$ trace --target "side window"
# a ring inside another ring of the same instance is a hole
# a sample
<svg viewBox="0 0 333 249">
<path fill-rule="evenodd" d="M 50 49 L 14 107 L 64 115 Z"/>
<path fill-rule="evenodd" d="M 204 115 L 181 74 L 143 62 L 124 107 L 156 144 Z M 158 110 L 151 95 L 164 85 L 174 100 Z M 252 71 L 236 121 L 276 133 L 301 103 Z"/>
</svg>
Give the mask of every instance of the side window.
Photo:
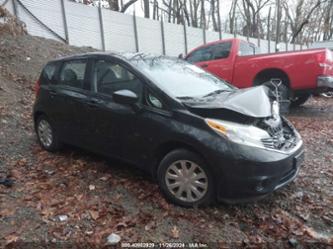
<svg viewBox="0 0 333 249">
<path fill-rule="evenodd" d="M 228 58 L 231 50 L 231 47 L 232 43 L 230 42 L 223 42 L 216 45 L 212 46 L 213 56 L 212 60 L 214 60 Z"/>
<path fill-rule="evenodd" d="M 84 60 L 76 60 L 72 61 L 64 62 L 60 74 L 60 80 L 59 84 L 64 85 L 65 85 L 77 88 L 84 88 L 84 81 L 87 64 L 88 63 Z"/>
<path fill-rule="evenodd" d="M 42 72 L 41 79 L 41 84 L 48 84 L 52 82 L 50 81 L 52 81 L 55 74 L 56 68 L 56 64 L 54 63 L 49 63 L 51 64 L 47 64 L 44 68 Z"/>
<path fill-rule="evenodd" d="M 186 60 L 191 63 L 194 63 L 204 61 L 208 61 L 212 59 L 212 51 L 210 47 L 204 47 L 206 48 L 202 48 L 195 51 L 188 56 Z"/>
<path fill-rule="evenodd" d="M 142 94 L 142 90 L 143 86 L 141 82 L 137 77 L 124 67 L 116 63 L 108 61 L 102 60 L 98 60 L 100 61 L 96 61 L 94 69 L 94 81 L 95 91 L 101 93 L 111 95 L 116 91 L 121 90 L 129 90 L 137 94 L 140 98 Z"/>
<path fill-rule="evenodd" d="M 240 43 L 239 53 L 239 57 L 240 56 L 255 55 L 255 47 L 249 43 L 242 41 Z"/>
<path fill-rule="evenodd" d="M 230 56 L 229 55 L 231 50 L 232 43 L 230 42 L 224 42 L 217 44 L 213 45 L 203 48 L 197 50 L 192 53 L 187 59 L 188 62 L 193 63 L 204 61 L 208 61 L 226 58 Z"/>
</svg>

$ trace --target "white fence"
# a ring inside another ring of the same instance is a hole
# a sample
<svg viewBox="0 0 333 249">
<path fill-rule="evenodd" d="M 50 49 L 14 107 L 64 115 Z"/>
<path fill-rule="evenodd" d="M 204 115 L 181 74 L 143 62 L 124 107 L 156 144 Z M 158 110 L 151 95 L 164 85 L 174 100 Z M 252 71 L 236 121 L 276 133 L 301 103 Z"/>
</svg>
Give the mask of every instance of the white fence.
<svg viewBox="0 0 333 249">
<path fill-rule="evenodd" d="M 186 53 L 201 44 L 223 38 L 235 37 L 231 34 L 214 32 L 211 31 L 147 19 L 99 8 L 76 3 L 65 0 L 0 0 L 0 4 L 6 7 L 9 11 L 17 16 L 22 21 L 26 23 L 29 34 L 57 40 L 67 42 L 72 45 L 79 46 L 90 46 L 102 50 L 121 52 L 146 52 L 156 54 L 164 54 L 172 56 L 176 56 L 181 53 Z M 249 40 L 260 47 L 259 51 L 262 53 L 275 52 L 275 42 L 253 38 L 249 38 Z M 303 48 L 298 45 L 288 44 L 281 43 L 280 51 L 293 50 L 299 50 Z M 246 37 L 236 36 L 246 40 Z"/>
</svg>

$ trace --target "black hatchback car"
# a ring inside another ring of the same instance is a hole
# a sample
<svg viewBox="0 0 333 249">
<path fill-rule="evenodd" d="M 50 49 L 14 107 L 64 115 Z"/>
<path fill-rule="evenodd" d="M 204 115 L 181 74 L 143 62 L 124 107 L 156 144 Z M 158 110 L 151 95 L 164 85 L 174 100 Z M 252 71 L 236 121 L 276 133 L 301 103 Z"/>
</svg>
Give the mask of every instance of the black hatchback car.
<svg viewBox="0 0 333 249">
<path fill-rule="evenodd" d="M 215 200 L 234 202 L 246 201 L 263 197 L 293 180 L 298 173 L 303 157 L 303 143 L 299 134 L 291 124 L 279 114 L 279 103 L 274 100 L 265 86 L 239 90 L 220 79 L 185 61 L 164 57 L 154 57 L 141 54 L 120 55 L 104 53 L 90 53 L 54 60 L 46 65 L 36 85 L 36 98 L 33 115 L 36 132 L 41 146 L 48 151 L 57 151 L 63 143 L 81 147 L 94 152 L 121 159 L 136 165 L 150 172 L 157 181 L 165 197 L 172 202 L 184 206 L 192 206 L 205 205 Z"/>
</svg>

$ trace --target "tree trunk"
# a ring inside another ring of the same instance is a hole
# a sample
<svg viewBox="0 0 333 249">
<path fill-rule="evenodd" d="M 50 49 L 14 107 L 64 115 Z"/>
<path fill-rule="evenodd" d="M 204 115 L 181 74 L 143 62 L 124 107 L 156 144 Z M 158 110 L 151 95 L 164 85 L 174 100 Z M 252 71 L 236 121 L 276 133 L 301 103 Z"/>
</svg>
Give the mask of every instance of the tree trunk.
<svg viewBox="0 0 333 249">
<path fill-rule="evenodd" d="M 301 33 L 303 29 L 309 22 L 310 18 L 315 10 L 322 4 L 321 0 L 318 0 L 316 4 L 311 8 L 309 12 L 300 24 L 295 27 L 295 30 L 292 37 L 292 42 L 294 43 L 299 34 L 301 34 Z M 297 10 L 300 12 L 301 12 L 301 10 Z M 301 15 L 300 13 L 299 18 Z M 298 23 L 297 21 L 296 24 Z"/>
<path fill-rule="evenodd" d="M 230 33 L 232 34 L 234 33 L 235 23 L 236 10 L 237 4 L 237 0 L 233 0 L 231 8 L 229 14 L 229 25 Z"/>
<path fill-rule="evenodd" d="M 216 5 L 215 7 L 216 1 L 217 0 L 211 0 L 210 4 L 211 8 L 211 18 L 212 16 L 213 27 L 214 31 L 218 31 L 218 22 L 216 17 L 218 10 L 216 10 Z"/>
<path fill-rule="evenodd" d="M 222 32 L 221 15 L 220 17 L 220 0 L 217 0 L 217 12 L 218 26 L 218 31 L 221 32 Z"/>
<path fill-rule="evenodd" d="M 275 39 L 276 49 L 276 53 L 278 49 L 278 47 L 277 49 L 278 44 L 280 41 L 280 33 L 281 25 L 280 27 L 282 15 L 281 8 L 280 0 L 276 0 L 276 35 Z"/>
<path fill-rule="evenodd" d="M 184 0 L 184 8 L 183 13 L 184 11 L 185 18 L 187 22 L 188 27 L 189 26 L 191 25 L 190 18 L 190 14 L 188 13 L 188 9 L 187 0 Z"/>
<path fill-rule="evenodd" d="M 146 18 L 150 18 L 150 9 L 149 0 L 143 0 L 144 8 L 144 17 Z"/>
<path fill-rule="evenodd" d="M 157 0 L 154 0 L 153 9 L 153 19 L 155 20 L 159 20 L 159 2 L 158 4 Z"/>
<path fill-rule="evenodd" d="M 202 0 L 201 1 L 201 28 L 207 29 L 206 28 L 206 20 L 205 9 L 204 2 L 206 1 Z"/>
<path fill-rule="evenodd" d="M 119 4 L 118 0 L 108 0 L 109 4 L 111 10 L 118 11 L 119 11 Z"/>
</svg>

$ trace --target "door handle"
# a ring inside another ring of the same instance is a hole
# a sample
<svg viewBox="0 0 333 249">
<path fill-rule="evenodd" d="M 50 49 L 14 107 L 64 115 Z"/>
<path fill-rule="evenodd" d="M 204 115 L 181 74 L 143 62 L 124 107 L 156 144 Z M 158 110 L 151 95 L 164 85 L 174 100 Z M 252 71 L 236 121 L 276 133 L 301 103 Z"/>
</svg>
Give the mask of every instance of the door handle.
<svg viewBox="0 0 333 249">
<path fill-rule="evenodd" d="M 204 64 L 200 66 L 203 68 L 207 68 L 208 66 L 208 64 Z"/>
</svg>

